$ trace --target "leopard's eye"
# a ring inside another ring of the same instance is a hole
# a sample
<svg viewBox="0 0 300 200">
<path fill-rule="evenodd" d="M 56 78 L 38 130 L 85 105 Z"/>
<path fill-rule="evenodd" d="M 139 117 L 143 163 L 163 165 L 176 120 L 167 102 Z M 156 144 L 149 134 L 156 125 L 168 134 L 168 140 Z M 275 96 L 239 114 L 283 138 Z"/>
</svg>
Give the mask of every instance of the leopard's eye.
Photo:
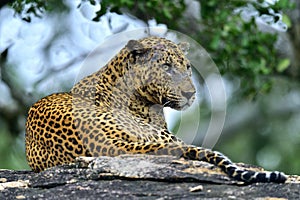
<svg viewBox="0 0 300 200">
<path fill-rule="evenodd" d="M 163 64 L 162 68 L 163 66 L 163 68 L 166 72 L 170 72 L 171 70 L 171 64 L 167 63 Z"/>
</svg>

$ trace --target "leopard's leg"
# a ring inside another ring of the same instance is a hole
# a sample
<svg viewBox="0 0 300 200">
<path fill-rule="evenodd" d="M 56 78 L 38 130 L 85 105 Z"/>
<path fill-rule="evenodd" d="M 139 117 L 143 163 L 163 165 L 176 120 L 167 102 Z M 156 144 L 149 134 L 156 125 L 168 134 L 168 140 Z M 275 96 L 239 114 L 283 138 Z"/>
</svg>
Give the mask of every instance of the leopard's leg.
<svg viewBox="0 0 300 200">
<path fill-rule="evenodd" d="M 26 125 L 26 134 L 25 138 L 26 148 L 26 157 L 29 165 L 33 171 L 38 172 L 57 165 L 74 162 L 76 157 L 81 156 L 90 156 L 89 152 L 84 149 L 80 139 L 79 132 L 75 126 L 70 123 L 73 119 L 72 102 L 72 96 L 66 93 L 56 93 L 58 94 L 53 94 L 42 99 L 35 103 L 29 110 Z"/>
<path fill-rule="evenodd" d="M 126 153 L 143 154 L 168 155 L 173 155 L 179 157 L 183 157 L 189 159 L 203 161 L 213 164 L 221 168 L 228 175 L 236 180 L 250 183 L 257 182 L 271 182 L 282 183 L 286 181 L 286 177 L 284 173 L 275 171 L 273 172 L 258 172 L 250 170 L 245 169 L 238 166 L 234 163 L 228 158 L 219 152 L 204 148 L 190 145 L 186 145 L 183 143 L 171 143 L 167 144 L 158 142 L 130 142 L 118 140 L 109 139 L 105 141 L 105 145 L 100 145 L 96 147 L 97 151 L 94 151 L 94 156 L 104 155 L 109 156 L 114 156 Z"/>
<path fill-rule="evenodd" d="M 34 172 L 39 172 L 51 166 L 48 161 L 49 159 L 49 154 L 46 149 L 42 146 L 37 144 L 36 142 L 32 140 L 28 140 L 28 137 L 26 137 L 26 158 L 28 162 L 28 164 Z"/>
<path fill-rule="evenodd" d="M 85 155 L 83 154 L 77 154 L 77 155 L 65 149 L 65 147 L 61 143 L 50 140 L 45 140 L 40 137 L 36 136 L 33 132 L 34 132 L 31 127 L 31 126 L 27 128 L 26 135 L 26 158 L 31 169 L 36 172 L 40 172 L 48 168 L 58 165 L 74 162 L 76 157 L 76 156 Z M 42 133 L 41 136 L 43 136 Z"/>
</svg>

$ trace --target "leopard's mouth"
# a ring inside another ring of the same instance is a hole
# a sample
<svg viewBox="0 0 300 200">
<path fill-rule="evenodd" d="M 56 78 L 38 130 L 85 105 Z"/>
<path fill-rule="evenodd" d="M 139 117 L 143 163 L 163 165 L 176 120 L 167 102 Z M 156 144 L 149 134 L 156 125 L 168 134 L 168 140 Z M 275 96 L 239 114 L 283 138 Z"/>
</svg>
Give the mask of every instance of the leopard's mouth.
<svg viewBox="0 0 300 200">
<path fill-rule="evenodd" d="M 181 110 L 183 110 L 181 111 L 185 110 L 192 105 L 195 99 L 195 95 L 194 95 L 189 98 L 183 98 L 183 101 L 179 102 L 178 108 L 176 109 Z"/>
<path fill-rule="evenodd" d="M 183 96 L 179 98 L 173 99 L 171 100 L 166 98 L 162 98 L 162 105 L 165 107 L 169 107 L 176 110 L 185 110 L 189 107 L 191 106 L 195 99 L 195 94 L 192 95 L 188 97 Z"/>
</svg>

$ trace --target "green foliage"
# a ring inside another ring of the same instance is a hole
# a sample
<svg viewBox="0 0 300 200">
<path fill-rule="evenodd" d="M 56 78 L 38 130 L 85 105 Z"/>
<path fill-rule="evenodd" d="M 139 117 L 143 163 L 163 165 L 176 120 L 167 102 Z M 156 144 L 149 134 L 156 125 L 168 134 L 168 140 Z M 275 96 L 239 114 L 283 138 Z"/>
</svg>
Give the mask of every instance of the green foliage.
<svg viewBox="0 0 300 200">
<path fill-rule="evenodd" d="M 68 7 L 64 4 L 64 1 L 58 0 L 60 1 L 54 0 L 46 0 L 48 1 L 40 0 L 16 0 L 9 4 L 16 12 L 18 14 L 22 17 L 22 19 L 30 23 L 32 14 L 33 16 L 42 17 L 44 12 L 63 12 L 68 11 Z"/>
<path fill-rule="evenodd" d="M 100 20 L 100 17 L 105 14 L 108 10 L 111 12 L 115 12 L 120 14 L 125 12 L 132 14 L 142 20 L 147 21 L 150 19 L 154 18 L 158 21 L 162 23 L 168 24 L 170 21 L 178 19 L 182 17 L 183 12 L 185 8 L 184 0 L 173 0 L 175 1 L 157 0 L 139 1 L 137 0 L 101 0 L 101 10 L 97 11 L 97 16 L 92 20 L 96 21 Z M 94 4 L 94 0 L 90 0 L 91 4 Z"/>
<path fill-rule="evenodd" d="M 1 126 L 0 133 L 0 139 L 1 137 L 0 144 L 0 156 L 1 160 L 0 165 L 0 169 L 5 169 L 3 168 L 11 169 L 9 168 L 18 169 L 28 169 L 28 166 L 26 162 L 25 154 L 24 150 L 25 150 L 23 137 L 20 137 L 23 139 L 13 137 L 9 132 L 6 125 L 2 122 L 1 121 L 2 119 L 0 118 L 0 128 Z"/>
<path fill-rule="evenodd" d="M 250 3 L 246 1 L 231 1 L 231 3 L 224 1 L 209 0 L 207 1 L 201 1 L 201 16 L 204 29 L 198 33 L 196 37 L 201 41 L 203 46 L 209 51 L 220 70 L 222 74 L 229 74 L 233 75 L 241 80 L 241 90 L 239 90 L 243 96 L 254 97 L 259 93 L 269 91 L 271 84 L 270 78 L 275 74 L 284 72 L 287 67 L 288 62 L 286 58 L 280 58 L 277 54 L 274 45 L 277 40 L 277 35 L 258 30 L 257 26 L 253 17 L 249 22 L 244 21 L 238 13 L 234 15 L 233 11 L 242 6 L 245 6 Z M 282 0 L 271 6 L 275 13 L 277 13 L 285 9 L 290 8 L 291 4 L 286 0 Z M 259 15 L 266 14 L 272 15 L 268 9 L 270 8 L 263 7 L 258 4 L 253 2 L 252 5 L 259 13 Z M 280 66 L 277 65 L 281 62 Z"/>
</svg>

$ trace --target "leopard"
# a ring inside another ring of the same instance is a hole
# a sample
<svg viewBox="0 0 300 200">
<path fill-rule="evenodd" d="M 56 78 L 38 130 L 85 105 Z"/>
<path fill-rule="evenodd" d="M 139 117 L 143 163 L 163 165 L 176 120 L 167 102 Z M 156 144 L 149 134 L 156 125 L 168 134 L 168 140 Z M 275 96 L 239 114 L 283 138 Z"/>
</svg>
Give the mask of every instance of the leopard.
<svg viewBox="0 0 300 200">
<path fill-rule="evenodd" d="M 244 168 L 233 162 L 226 156 L 219 152 L 208 148 L 187 144 L 168 130 L 163 110 L 166 106 L 176 110 L 184 110 L 191 106 L 195 99 L 196 89 L 192 79 L 192 65 L 187 57 L 189 46 L 187 42 L 176 43 L 163 37 L 149 36 L 144 38 L 135 40 L 129 40 L 125 46 L 104 66 L 97 71 L 85 77 L 78 82 L 67 92 L 55 93 L 47 96 L 34 103 L 29 110 L 26 123 L 26 134 L 25 138 L 26 156 L 29 165 L 33 171 L 40 172 L 51 167 L 75 162 L 76 158 L 82 156 L 94 157 L 105 156 L 118 156 L 124 154 L 138 154 L 169 155 L 191 160 L 208 162 L 218 167 L 232 179 L 246 183 L 267 182 L 284 183 L 288 177 L 282 172 L 274 171 L 256 171 Z"/>
</svg>

